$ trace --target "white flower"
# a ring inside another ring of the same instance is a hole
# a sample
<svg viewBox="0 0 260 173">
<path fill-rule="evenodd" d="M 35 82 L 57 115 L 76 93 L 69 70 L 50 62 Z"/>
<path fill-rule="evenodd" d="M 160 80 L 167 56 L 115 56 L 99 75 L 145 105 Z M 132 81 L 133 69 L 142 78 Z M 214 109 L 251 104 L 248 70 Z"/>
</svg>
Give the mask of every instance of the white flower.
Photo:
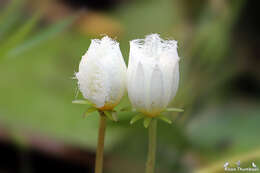
<svg viewBox="0 0 260 173">
<path fill-rule="evenodd" d="M 79 67 L 79 72 L 75 74 L 78 81 L 79 88 L 85 98 L 94 104 L 95 106 L 101 110 L 110 110 L 118 104 L 123 96 L 125 91 L 126 86 L 126 66 L 124 61 L 119 47 L 119 43 L 106 36 L 100 40 L 96 39 L 92 40 L 89 48 L 85 54 L 82 58 Z"/>
<path fill-rule="evenodd" d="M 129 98 L 134 108 L 148 116 L 153 117 L 157 115 L 167 107 L 169 103 L 173 98 L 176 94 L 178 88 L 179 78 L 179 57 L 177 51 L 177 42 L 173 40 L 162 40 L 158 34 L 152 34 L 143 39 L 138 39 L 130 41 L 130 56 L 127 74 L 127 85 Z"/>
</svg>

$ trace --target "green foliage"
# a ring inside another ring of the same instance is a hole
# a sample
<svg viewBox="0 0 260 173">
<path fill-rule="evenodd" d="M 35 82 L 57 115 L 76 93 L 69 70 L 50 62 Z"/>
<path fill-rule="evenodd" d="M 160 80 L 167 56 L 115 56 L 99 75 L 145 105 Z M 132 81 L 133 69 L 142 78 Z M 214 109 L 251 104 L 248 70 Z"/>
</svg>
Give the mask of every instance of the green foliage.
<svg viewBox="0 0 260 173">
<path fill-rule="evenodd" d="M 0 46 L 1 47 L 0 52 L 0 57 L 5 56 L 10 50 L 14 48 L 18 45 L 22 43 L 21 42 L 25 40 L 25 39 L 30 33 L 36 25 L 40 18 L 40 16 L 39 14 L 35 14 L 31 19 L 27 21 L 21 26 L 13 33 L 7 38 L 5 38 L 5 40 Z"/>
<path fill-rule="evenodd" d="M 13 57 L 25 52 L 44 42 L 45 42 L 53 38 L 57 35 L 64 31 L 68 26 L 72 24 L 72 23 L 76 18 L 78 16 L 71 16 L 69 17 L 64 19 L 45 28 L 40 30 L 37 34 L 34 34 L 26 40 L 21 44 L 13 49 L 8 53 L 8 56 Z"/>
<path fill-rule="evenodd" d="M 0 62 L 5 58 L 18 56 L 20 54 L 36 46 L 41 43 L 50 39 L 64 30 L 68 26 L 70 25 L 75 18 L 75 16 L 72 16 L 57 23 L 40 30 L 37 34 L 33 33 L 39 23 L 42 16 L 42 12 L 37 12 L 33 14 L 31 18 L 24 18 L 22 9 L 23 9 L 25 2 L 24 0 L 12 0 L 4 9 L 2 13 L 0 13 Z M 19 21 L 26 21 L 22 22 Z"/>
</svg>

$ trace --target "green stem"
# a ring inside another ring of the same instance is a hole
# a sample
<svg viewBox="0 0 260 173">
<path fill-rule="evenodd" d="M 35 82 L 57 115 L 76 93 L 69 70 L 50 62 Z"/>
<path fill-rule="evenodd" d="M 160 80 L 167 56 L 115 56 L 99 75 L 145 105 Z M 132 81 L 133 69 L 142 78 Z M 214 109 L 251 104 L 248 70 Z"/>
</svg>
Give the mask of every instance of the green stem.
<svg viewBox="0 0 260 173">
<path fill-rule="evenodd" d="M 156 138 L 157 124 L 157 120 L 155 119 L 153 119 L 150 124 L 149 127 L 149 138 L 148 155 L 146 165 L 146 173 L 154 173 L 155 164 L 156 152 Z"/>
<path fill-rule="evenodd" d="M 98 140 L 97 148 L 96 153 L 95 171 L 95 173 L 102 173 L 103 169 L 103 161 L 104 145 L 105 136 L 106 124 L 106 117 L 103 111 L 99 111 L 100 115 L 99 129 Z"/>
</svg>

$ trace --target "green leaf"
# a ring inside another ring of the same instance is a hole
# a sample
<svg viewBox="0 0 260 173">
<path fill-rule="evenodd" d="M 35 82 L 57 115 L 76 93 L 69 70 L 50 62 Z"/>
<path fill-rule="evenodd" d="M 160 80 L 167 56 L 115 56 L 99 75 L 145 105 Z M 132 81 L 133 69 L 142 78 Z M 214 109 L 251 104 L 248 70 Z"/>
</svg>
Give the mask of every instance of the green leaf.
<svg viewBox="0 0 260 173">
<path fill-rule="evenodd" d="M 166 111 L 180 112 L 183 112 L 185 110 L 178 108 L 167 108 Z"/>
<path fill-rule="evenodd" d="M 0 26 L 2 27 L 3 24 L 11 18 L 8 17 L 12 16 L 17 15 L 16 12 L 19 12 L 24 5 L 24 0 L 12 0 L 12 1 L 8 3 L 6 7 L 0 12 Z"/>
<path fill-rule="evenodd" d="M 75 104 L 83 104 L 92 105 L 89 101 L 85 100 L 73 100 L 72 103 Z"/>
<path fill-rule="evenodd" d="M 94 107 L 91 107 L 87 109 L 83 116 L 83 117 L 87 117 L 88 116 L 92 113 L 98 110 Z"/>
<path fill-rule="evenodd" d="M 52 38 L 62 32 L 77 18 L 77 15 L 74 15 L 67 18 L 46 28 L 41 31 L 40 31 L 22 44 L 11 50 L 8 54 L 8 56 L 15 56 L 24 52 L 29 49 L 30 49 L 39 44 Z"/>
<path fill-rule="evenodd" d="M 144 127 L 147 128 L 148 128 L 152 119 L 153 118 L 147 117 L 145 118 L 143 124 L 144 122 Z"/>
<path fill-rule="evenodd" d="M 18 22 L 24 19 L 21 18 L 22 11 L 22 7 L 23 8 L 25 4 L 25 0 L 12 0 L 8 2 L 6 6 L 1 8 L 0 13 L 0 41 L 6 41 L 6 36 L 10 35 L 13 30 L 12 28 L 18 28 L 17 25 Z M 19 29 L 15 29 L 14 33 L 15 32 Z"/>
<path fill-rule="evenodd" d="M 30 33 L 34 28 L 38 22 L 41 16 L 41 13 L 36 13 L 31 19 L 26 21 L 23 25 L 19 27 L 20 28 L 16 30 L 14 34 L 13 34 L 3 42 L 0 48 L 0 56 L 3 56 L 8 53 L 8 51 L 12 49 L 22 42 Z"/>
<path fill-rule="evenodd" d="M 145 117 L 141 114 L 138 114 L 136 115 L 131 119 L 130 124 L 132 124 L 141 119 Z"/>
<path fill-rule="evenodd" d="M 0 41 L 4 41 L 6 37 L 7 34 L 8 36 L 11 32 L 12 31 L 12 27 L 15 27 L 15 23 L 16 25 L 17 23 L 18 22 L 20 18 L 19 18 L 20 16 L 17 11 L 16 13 L 12 15 L 7 19 L 5 19 L 5 22 L 1 24 L 1 21 L 0 24 Z"/>
<path fill-rule="evenodd" d="M 170 119 L 163 115 L 161 115 L 157 117 L 159 119 L 169 124 L 172 124 L 172 121 Z"/>
</svg>

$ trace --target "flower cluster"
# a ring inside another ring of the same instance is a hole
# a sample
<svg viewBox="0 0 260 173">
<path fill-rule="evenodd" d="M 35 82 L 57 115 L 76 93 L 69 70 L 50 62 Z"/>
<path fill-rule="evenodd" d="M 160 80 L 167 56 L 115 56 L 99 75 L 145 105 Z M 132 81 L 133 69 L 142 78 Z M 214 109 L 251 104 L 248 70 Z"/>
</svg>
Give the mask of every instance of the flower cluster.
<svg viewBox="0 0 260 173">
<path fill-rule="evenodd" d="M 130 46 L 129 63 L 127 68 L 120 50 L 119 43 L 106 36 L 99 40 L 97 39 L 92 40 L 89 48 L 83 57 L 79 66 L 79 71 L 75 74 L 78 81 L 79 88 L 85 98 L 99 111 L 112 111 L 115 106 L 119 103 L 125 92 L 127 90 L 130 101 L 134 109 L 146 117 L 159 117 L 160 113 L 165 110 L 170 102 L 174 97 L 178 89 L 179 77 L 179 58 L 177 50 L 177 42 L 173 40 L 162 40 L 158 34 L 152 34 L 143 39 L 138 39 L 130 41 Z"/>
</svg>

